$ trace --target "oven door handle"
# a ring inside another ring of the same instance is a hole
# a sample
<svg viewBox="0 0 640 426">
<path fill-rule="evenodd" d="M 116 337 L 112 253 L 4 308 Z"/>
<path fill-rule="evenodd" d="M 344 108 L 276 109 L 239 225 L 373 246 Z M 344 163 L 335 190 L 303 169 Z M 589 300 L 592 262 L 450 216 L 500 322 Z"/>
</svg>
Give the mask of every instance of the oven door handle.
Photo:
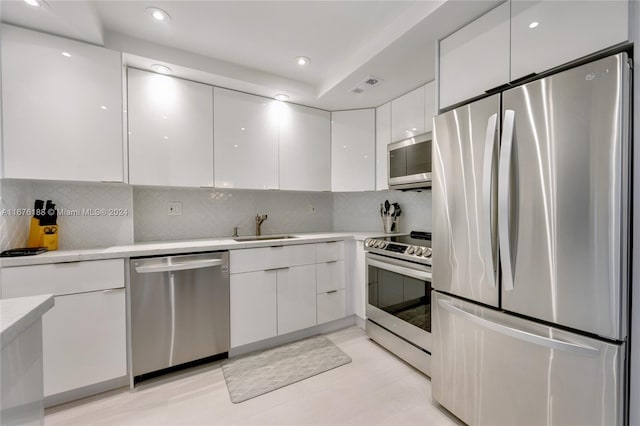
<svg viewBox="0 0 640 426">
<path fill-rule="evenodd" d="M 422 271 L 417 270 L 397 265 L 391 264 L 368 258 L 367 261 L 367 265 L 376 267 L 385 270 L 414 278 L 419 280 L 426 281 L 431 281 L 432 274 L 430 272 Z"/>
</svg>

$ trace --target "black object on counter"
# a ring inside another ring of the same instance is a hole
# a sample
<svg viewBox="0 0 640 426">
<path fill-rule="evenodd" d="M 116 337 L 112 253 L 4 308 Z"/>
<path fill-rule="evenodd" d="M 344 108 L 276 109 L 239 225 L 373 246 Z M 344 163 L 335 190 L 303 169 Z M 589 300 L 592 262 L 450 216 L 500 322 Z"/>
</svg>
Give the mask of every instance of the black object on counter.
<svg viewBox="0 0 640 426">
<path fill-rule="evenodd" d="M 40 254 L 48 251 L 47 247 L 37 247 L 33 248 L 16 248 L 3 251 L 0 253 L 0 257 L 10 257 L 27 256 Z"/>
</svg>

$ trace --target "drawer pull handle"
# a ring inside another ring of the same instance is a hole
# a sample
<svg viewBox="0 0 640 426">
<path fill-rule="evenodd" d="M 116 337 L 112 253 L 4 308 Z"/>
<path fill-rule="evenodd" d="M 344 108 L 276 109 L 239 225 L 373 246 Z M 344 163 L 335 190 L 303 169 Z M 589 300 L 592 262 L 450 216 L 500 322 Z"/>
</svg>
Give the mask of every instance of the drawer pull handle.
<svg viewBox="0 0 640 426">
<path fill-rule="evenodd" d="M 338 290 L 331 290 L 333 291 L 329 291 L 325 294 L 329 295 L 327 294 L 333 294 L 338 292 Z"/>
<path fill-rule="evenodd" d="M 274 271 L 287 270 L 291 268 L 289 267 L 281 267 L 279 268 L 274 268 L 265 270 L 264 272 L 270 272 Z"/>
<path fill-rule="evenodd" d="M 332 260 L 334 261 L 328 261 L 325 263 L 330 264 L 337 263 L 337 260 Z"/>
</svg>

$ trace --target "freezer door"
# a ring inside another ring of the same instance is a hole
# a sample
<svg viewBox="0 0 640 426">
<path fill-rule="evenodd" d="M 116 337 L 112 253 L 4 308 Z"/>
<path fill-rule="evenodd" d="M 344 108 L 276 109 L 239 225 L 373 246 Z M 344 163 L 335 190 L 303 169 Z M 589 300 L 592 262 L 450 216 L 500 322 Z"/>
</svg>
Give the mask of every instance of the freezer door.
<svg viewBox="0 0 640 426">
<path fill-rule="evenodd" d="M 506 310 L 617 340 L 625 338 L 628 240 L 629 236 L 627 195 L 629 190 L 628 137 L 628 67 L 625 54 L 619 54 L 503 92 L 504 119 L 499 166 L 498 222 L 502 273 L 502 307 Z"/>
<path fill-rule="evenodd" d="M 433 279 L 432 286 L 439 290 L 494 306 L 498 306 L 497 266 L 498 262 L 496 228 L 496 206 L 498 135 L 500 123 L 500 95 L 494 95 L 440 115 L 434 118 L 433 173 L 432 195 L 433 199 Z"/>
<path fill-rule="evenodd" d="M 433 304 L 432 397 L 469 425 L 619 425 L 623 423 L 623 363 L 624 345 L 615 345 L 538 324 L 437 293 L 432 298 Z"/>
</svg>

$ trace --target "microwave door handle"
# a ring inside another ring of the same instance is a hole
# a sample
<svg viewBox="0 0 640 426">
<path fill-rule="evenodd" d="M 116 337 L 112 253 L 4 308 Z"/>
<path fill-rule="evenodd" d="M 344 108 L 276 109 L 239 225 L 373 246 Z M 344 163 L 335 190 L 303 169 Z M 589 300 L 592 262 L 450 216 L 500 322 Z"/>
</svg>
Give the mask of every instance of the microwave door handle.
<svg viewBox="0 0 640 426">
<path fill-rule="evenodd" d="M 500 249 L 500 257 L 503 274 L 502 275 L 502 280 L 505 291 L 510 291 L 514 289 L 514 281 L 510 245 L 509 213 L 510 211 L 510 179 L 512 148 L 515 136 L 515 112 L 512 110 L 505 110 L 504 122 L 499 163 L 498 186 L 498 230 Z"/>
<path fill-rule="evenodd" d="M 494 156 L 496 144 L 497 118 L 497 113 L 495 113 L 488 118 L 485 145 L 485 149 L 483 161 L 482 188 L 482 227 L 487 234 L 482 238 L 484 244 L 483 251 L 486 258 L 485 262 L 486 268 L 491 271 L 486 274 L 489 285 L 493 288 L 496 288 L 496 278 L 495 257 L 493 233 L 492 203 L 493 171 Z"/>
</svg>

